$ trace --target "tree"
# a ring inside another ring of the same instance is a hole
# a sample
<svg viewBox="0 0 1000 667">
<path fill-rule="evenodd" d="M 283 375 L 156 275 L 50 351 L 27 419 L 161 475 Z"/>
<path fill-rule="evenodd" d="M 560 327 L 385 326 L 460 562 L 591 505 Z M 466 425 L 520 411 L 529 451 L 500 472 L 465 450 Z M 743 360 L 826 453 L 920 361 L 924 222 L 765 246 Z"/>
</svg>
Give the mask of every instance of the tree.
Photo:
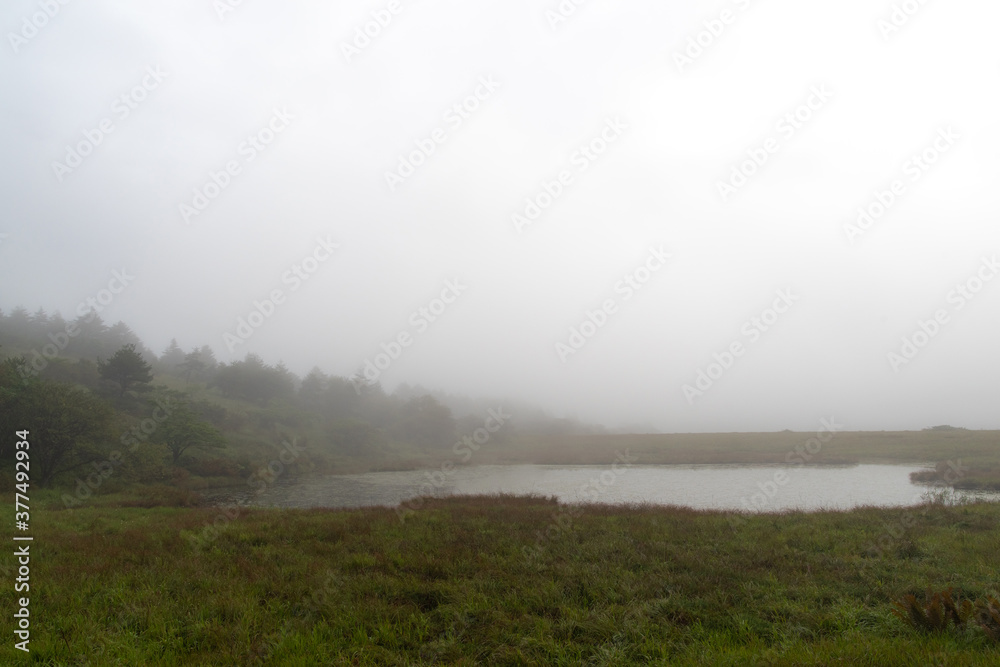
<svg viewBox="0 0 1000 667">
<path fill-rule="evenodd" d="M 393 429 L 395 435 L 400 439 L 425 447 L 445 447 L 453 444 L 455 435 L 455 422 L 449 409 L 431 396 L 426 395 L 408 400 L 399 410 Z"/>
<path fill-rule="evenodd" d="M 92 310 L 86 314 L 77 317 L 73 322 L 78 332 L 72 343 L 74 352 L 80 357 L 94 358 L 108 353 L 118 348 L 108 340 L 107 335 L 109 330 L 96 311 Z M 124 345 L 131 341 L 124 341 L 118 345 Z"/>
<path fill-rule="evenodd" d="M 208 369 L 208 365 L 202 359 L 201 353 L 196 349 L 185 355 L 182 363 L 177 364 L 178 368 L 183 372 L 186 383 L 190 383 L 192 374 L 199 375 Z"/>
<path fill-rule="evenodd" d="M 120 321 L 109 327 L 102 337 L 102 346 L 106 346 L 110 345 L 112 350 L 117 349 L 124 345 L 133 344 L 141 351 L 144 347 L 141 340 L 124 322 Z"/>
<path fill-rule="evenodd" d="M 50 359 L 49 365 L 38 374 L 40 378 L 57 382 L 80 385 L 92 391 L 98 391 L 101 384 L 101 378 L 93 361 L 85 359 L 79 359 L 75 363 L 63 358 Z"/>
<path fill-rule="evenodd" d="M 0 363 L 0 433 L 5 434 L 0 439 L 0 458 L 5 458 L 14 450 L 9 434 L 26 427 L 18 422 L 18 416 L 14 414 L 17 404 L 22 394 L 28 387 L 32 373 L 28 364 L 23 356 L 18 356 L 5 359 Z"/>
<path fill-rule="evenodd" d="M 18 333 L 22 334 L 26 332 L 31 321 L 31 316 L 25 307 L 19 305 L 15 307 L 7 317 L 7 324 L 11 326 L 19 329 Z"/>
<path fill-rule="evenodd" d="M 248 353 L 243 361 L 220 365 L 210 386 L 218 386 L 225 397 L 241 398 L 265 406 L 271 399 L 290 397 L 294 396 L 294 386 L 295 376 L 281 365 L 276 368 L 265 364 L 259 355 Z"/>
<path fill-rule="evenodd" d="M 326 385 L 322 399 L 322 411 L 330 419 L 347 418 L 351 417 L 360 418 L 360 407 L 367 394 L 367 389 L 343 377 L 333 376 L 327 378 Z M 366 381 L 362 378 L 362 382 Z"/>
<path fill-rule="evenodd" d="M 225 438 L 215 427 L 201 419 L 193 407 L 188 403 L 181 403 L 172 409 L 169 418 L 156 429 L 151 438 L 154 442 L 165 444 L 170 450 L 172 454 L 172 461 L 176 466 L 185 452 L 192 448 L 224 448 L 226 444 Z"/>
<path fill-rule="evenodd" d="M 165 349 L 159 360 L 162 365 L 164 372 L 173 373 L 174 369 L 185 361 L 185 355 L 174 337 L 170 342 L 169 346 Z"/>
<path fill-rule="evenodd" d="M 203 345 L 198 351 L 200 355 L 201 360 L 206 363 L 208 370 L 213 370 L 218 366 L 218 362 L 216 359 L 212 348 L 207 345 Z"/>
<path fill-rule="evenodd" d="M 30 316 L 29 320 L 36 333 L 39 332 L 44 332 L 49 327 L 50 319 L 44 309 L 40 307 L 35 313 Z"/>
<path fill-rule="evenodd" d="M 29 347 L 28 342 L 32 339 L 31 322 L 31 317 L 26 308 L 22 306 L 16 306 L 4 319 L 4 338 L 20 346 Z"/>
<path fill-rule="evenodd" d="M 0 411 L 8 423 L 29 431 L 31 477 L 43 487 L 50 487 L 55 476 L 103 459 L 100 444 L 111 439 L 111 429 L 115 414 L 110 405 L 85 390 L 70 385 L 43 380 L 15 380 L 13 385 L 6 386 L 0 397 Z"/>
<path fill-rule="evenodd" d="M 66 331 L 67 323 L 65 319 L 59 311 L 55 311 L 55 313 L 50 317 L 49 326 L 53 333 Z"/>
<path fill-rule="evenodd" d="M 297 398 L 300 404 L 304 407 L 314 410 L 318 410 L 322 409 L 323 401 L 323 394 L 326 388 L 328 382 L 328 378 L 318 367 L 314 367 L 304 379 L 301 384 L 298 391 Z"/>
<path fill-rule="evenodd" d="M 327 427 L 325 433 L 327 440 L 337 451 L 351 456 L 374 455 L 384 449 L 386 443 L 383 433 L 365 421 L 350 419 L 333 420 Z"/>
<path fill-rule="evenodd" d="M 300 383 L 299 379 L 295 374 L 288 370 L 283 361 L 279 360 L 278 364 L 273 367 L 274 381 L 276 387 L 281 387 L 280 391 L 289 397 L 297 390 Z"/>
<path fill-rule="evenodd" d="M 135 349 L 135 344 L 127 344 L 120 349 L 106 362 L 98 358 L 97 365 L 101 377 L 119 385 L 120 389 L 119 397 L 123 397 L 130 387 L 134 387 L 138 390 L 147 388 L 153 377 L 152 368 Z"/>
</svg>

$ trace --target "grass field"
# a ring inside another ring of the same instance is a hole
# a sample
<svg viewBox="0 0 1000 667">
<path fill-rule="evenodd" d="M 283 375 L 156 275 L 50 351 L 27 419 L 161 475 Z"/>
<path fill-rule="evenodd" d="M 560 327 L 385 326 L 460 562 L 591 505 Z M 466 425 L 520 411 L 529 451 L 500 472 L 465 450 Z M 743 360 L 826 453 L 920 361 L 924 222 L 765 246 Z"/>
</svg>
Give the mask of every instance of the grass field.
<svg viewBox="0 0 1000 667">
<path fill-rule="evenodd" d="M 101 504 L 65 511 L 54 494 L 35 501 L 31 550 L 31 655 L 14 650 L 11 634 L 0 650 L 1 664 L 90 665 L 236 665 L 240 664 L 341 665 L 626 665 L 630 664 L 783 665 L 1000 665 L 1000 651 L 977 626 L 924 635 L 891 614 L 892 603 L 904 594 L 951 587 L 967 599 L 997 593 L 1000 506 L 986 504 L 744 516 L 670 508 L 558 505 L 544 498 L 471 497 L 431 500 L 402 523 L 394 510 L 383 508 L 342 511 L 247 510 L 225 519 L 216 508 L 126 508 L 120 495 L 96 498 Z M 16 607 L 11 585 L 3 593 L 5 609 Z"/>
</svg>

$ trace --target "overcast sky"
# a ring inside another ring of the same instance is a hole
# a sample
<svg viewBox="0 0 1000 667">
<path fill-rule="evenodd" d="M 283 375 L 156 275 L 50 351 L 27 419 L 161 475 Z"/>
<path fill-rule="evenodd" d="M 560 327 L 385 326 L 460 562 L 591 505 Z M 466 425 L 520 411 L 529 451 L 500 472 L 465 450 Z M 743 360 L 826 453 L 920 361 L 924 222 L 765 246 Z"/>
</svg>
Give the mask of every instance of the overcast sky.
<svg viewBox="0 0 1000 667">
<path fill-rule="evenodd" d="M 665 431 L 810 430 L 832 415 L 848 429 L 918 429 L 938 424 L 998 429 L 1000 307 L 998 197 L 1000 142 L 1000 6 L 993 0 L 934 2 L 757 0 L 682 2 L 385 0 L 351 3 L 176 0 L 164 2 L 7 0 L 0 11 L 0 142 L 0 307 L 57 310 L 69 318 L 124 270 L 128 285 L 101 312 L 108 324 L 122 319 L 158 352 L 175 337 L 185 350 L 208 343 L 224 362 L 255 352 L 302 375 L 312 367 L 347 376 L 366 366 L 388 390 L 405 381 L 467 394 L 514 396 L 590 422 L 649 424 Z"/>
</svg>

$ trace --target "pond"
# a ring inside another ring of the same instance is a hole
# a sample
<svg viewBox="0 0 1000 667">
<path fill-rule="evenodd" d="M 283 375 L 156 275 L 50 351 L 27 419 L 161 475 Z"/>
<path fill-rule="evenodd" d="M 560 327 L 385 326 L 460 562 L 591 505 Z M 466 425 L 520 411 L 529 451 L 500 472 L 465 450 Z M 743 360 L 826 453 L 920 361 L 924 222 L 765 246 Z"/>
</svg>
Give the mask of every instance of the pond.
<svg viewBox="0 0 1000 667">
<path fill-rule="evenodd" d="M 903 506 L 915 504 L 944 488 L 911 483 L 909 473 L 922 469 L 916 465 L 784 466 L 717 465 L 628 465 L 621 463 L 611 466 L 527 465 L 483 465 L 448 469 L 314 476 L 292 482 L 280 479 L 263 489 L 230 490 L 206 495 L 214 503 L 297 508 L 342 508 L 379 505 L 394 506 L 422 495 L 481 494 L 509 493 L 554 496 L 562 502 L 643 503 L 686 506 L 691 508 L 757 511 L 844 509 L 860 506 Z M 961 494 L 998 501 L 1000 494 Z"/>
</svg>

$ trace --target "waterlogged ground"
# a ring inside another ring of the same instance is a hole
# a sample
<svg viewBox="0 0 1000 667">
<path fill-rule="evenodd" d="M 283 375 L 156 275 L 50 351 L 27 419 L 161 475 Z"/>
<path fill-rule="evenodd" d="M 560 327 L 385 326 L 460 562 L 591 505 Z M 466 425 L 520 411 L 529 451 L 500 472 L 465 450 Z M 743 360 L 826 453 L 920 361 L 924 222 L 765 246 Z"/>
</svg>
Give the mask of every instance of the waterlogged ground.
<svg viewBox="0 0 1000 667">
<path fill-rule="evenodd" d="M 31 572 L 31 656 L 15 651 L 12 639 L 0 646 L 0 664 L 113 665 L 998 665 L 998 645 L 976 624 L 935 634 L 920 633 L 891 614 L 892 603 L 905 594 L 952 587 L 964 599 L 997 594 L 1000 505 L 986 504 L 783 514 L 730 514 L 663 507 L 626 508 L 607 504 L 563 506 L 538 498 L 456 497 L 429 501 L 402 520 L 392 509 L 324 510 L 243 509 L 233 520 L 217 524 L 219 509 L 123 508 L 104 505 L 61 510 L 57 500 L 34 512 Z M 188 539 L 214 523 L 220 530 L 207 542 Z M 10 586 L 0 593 L 0 605 L 13 610 L 16 594 Z"/>
<path fill-rule="evenodd" d="M 212 503 L 247 504 L 293 508 L 327 507 L 331 508 L 407 504 L 419 496 L 464 494 L 531 494 L 554 497 L 565 503 L 593 502 L 617 504 L 651 503 L 662 505 L 680 505 L 700 509 L 760 511 L 844 509 L 865 505 L 895 507 L 916 504 L 936 489 L 910 482 L 910 473 L 923 468 L 914 465 L 792 466 L 705 465 L 638 465 L 624 460 L 608 466 L 488 465 L 430 470 L 319 476 L 288 483 L 277 482 L 260 494 L 251 489 L 209 495 Z M 1000 494 L 983 494 L 987 498 L 1000 498 Z"/>
</svg>

